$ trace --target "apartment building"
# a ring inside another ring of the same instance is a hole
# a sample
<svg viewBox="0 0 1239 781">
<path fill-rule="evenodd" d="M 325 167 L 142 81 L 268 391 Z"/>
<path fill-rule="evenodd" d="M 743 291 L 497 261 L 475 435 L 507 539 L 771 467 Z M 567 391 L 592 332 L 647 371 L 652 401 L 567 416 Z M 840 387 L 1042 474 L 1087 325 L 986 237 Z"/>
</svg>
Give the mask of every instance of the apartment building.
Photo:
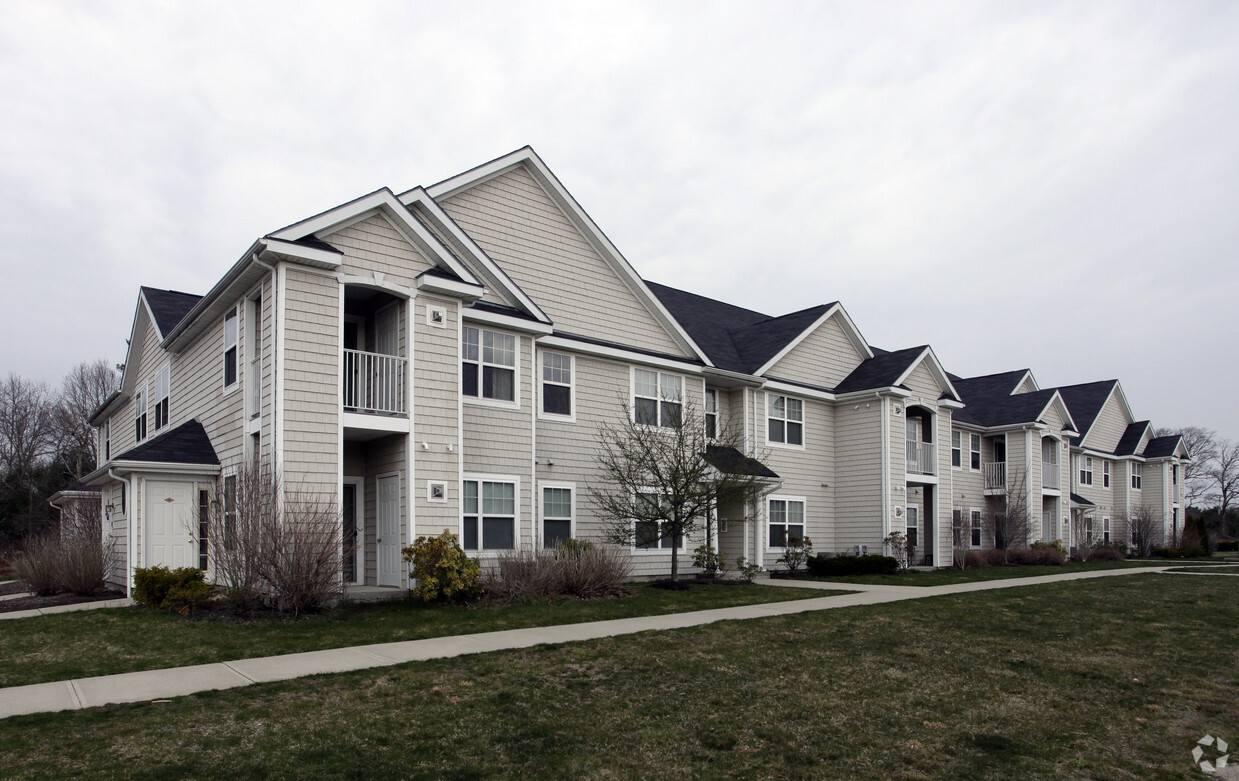
<svg viewBox="0 0 1239 781">
<path fill-rule="evenodd" d="M 759 459 L 768 490 L 757 506 L 722 508 L 715 543 L 727 555 L 774 566 L 788 534 L 808 535 L 820 551 L 879 552 L 891 530 L 916 538 L 918 564 L 947 565 L 961 508 L 992 494 L 1014 474 L 1027 475 L 1029 506 L 1047 518 L 1041 536 L 1060 537 L 1078 499 L 1125 510 L 1136 500 L 1128 489 L 1105 497 L 1072 490 L 1071 459 L 1108 458 L 1126 481 L 1139 463 L 1144 503 L 1177 478 L 1182 445 L 1124 431 L 1111 443 L 1112 417 L 1131 418 L 1124 402 L 1107 399 L 1090 414 L 1092 394 L 1038 389 L 1031 373 L 966 380 L 948 374 L 929 345 L 889 351 L 870 346 L 839 301 L 775 317 L 643 280 L 533 150 L 527 147 L 434 185 L 397 193 L 384 188 L 276 231 L 253 242 L 205 296 L 142 287 L 138 294 L 121 387 L 90 419 L 99 432 L 101 463 L 85 482 L 101 489 L 107 529 L 124 555 L 112 580 L 128 588 L 134 566 L 211 566 L 198 520 L 214 501 L 230 502 L 239 466 L 253 459 L 278 465 L 285 484 L 339 506 L 343 536 L 357 544 L 341 568 L 345 584 L 408 586 L 400 550 L 416 537 L 451 530 L 471 555 L 551 545 L 565 537 L 598 538 L 603 528 L 588 500 L 588 487 L 602 478 L 595 460 L 597 427 L 629 410 L 642 425 L 672 425 L 680 404 L 692 403 L 718 426 L 736 426 Z M 702 541 L 661 538 L 632 545 L 635 575 L 668 572 L 671 544 L 686 554 Z M 1182 501 L 1162 498 L 1167 517 Z"/>
</svg>

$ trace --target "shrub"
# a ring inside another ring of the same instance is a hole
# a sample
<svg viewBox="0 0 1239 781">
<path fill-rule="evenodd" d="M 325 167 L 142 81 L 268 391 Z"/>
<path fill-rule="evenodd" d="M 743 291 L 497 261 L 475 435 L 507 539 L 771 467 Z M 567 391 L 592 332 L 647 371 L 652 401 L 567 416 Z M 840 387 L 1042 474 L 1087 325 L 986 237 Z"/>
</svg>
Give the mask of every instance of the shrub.
<svg viewBox="0 0 1239 781">
<path fill-rule="evenodd" d="M 1116 543 L 1103 543 L 1094 547 L 1087 556 L 1086 561 L 1120 561 L 1125 558 L 1125 554 L 1121 546 Z"/>
<path fill-rule="evenodd" d="M 1067 558 L 1067 553 L 1060 540 L 1049 543 L 1039 541 L 1033 543 L 1026 549 L 1011 552 L 1010 559 L 1013 563 L 1021 565 L 1063 565 Z"/>
<path fill-rule="evenodd" d="M 85 596 L 93 594 L 103 586 L 104 581 L 114 562 L 114 547 L 110 540 L 105 543 L 97 533 L 89 533 L 81 531 L 63 532 L 60 542 L 60 586 L 65 590 L 77 595 Z"/>
<path fill-rule="evenodd" d="M 1179 547 L 1188 550 L 1199 550 L 1200 553 L 1192 555 L 1206 556 L 1210 555 L 1211 551 L 1210 537 L 1203 516 L 1196 515 L 1188 518 L 1185 522 L 1183 530 L 1180 536 Z"/>
<path fill-rule="evenodd" d="M 278 523 L 267 524 L 263 531 L 262 579 L 269 590 L 268 597 L 278 611 L 297 616 L 329 607 L 341 592 L 341 542 L 339 516 L 332 504 L 292 492 L 285 502 Z"/>
<path fill-rule="evenodd" d="M 502 601 L 517 602 L 566 597 L 586 599 L 619 595 L 626 592 L 625 584 L 630 574 L 630 558 L 613 547 L 597 547 L 590 543 L 565 540 L 553 550 L 524 550 L 503 552 L 490 563 L 483 574 L 484 589 L 488 596 Z"/>
<path fill-rule="evenodd" d="M 809 573 L 815 576 L 823 577 L 852 576 L 874 574 L 893 574 L 899 571 L 899 562 L 896 558 L 874 554 L 866 554 L 858 556 L 836 556 L 816 555 L 808 558 L 807 565 Z"/>
<path fill-rule="evenodd" d="M 714 577 L 720 577 L 726 572 L 726 564 L 725 557 L 711 546 L 703 544 L 695 549 L 692 566 L 702 569 L 707 576 Z"/>
<path fill-rule="evenodd" d="M 136 604 L 159 609 L 181 610 L 199 595 L 203 594 L 202 587 L 213 594 L 213 588 L 205 582 L 205 573 L 197 568 L 185 567 L 174 569 L 161 565 L 144 568 L 135 568 L 133 598 Z"/>
<path fill-rule="evenodd" d="M 1004 551 L 1000 549 L 992 548 L 983 550 L 971 550 L 967 551 L 964 558 L 965 564 L 965 568 L 982 568 L 995 566 L 1004 563 Z"/>
<path fill-rule="evenodd" d="M 425 601 L 458 600 L 480 597 L 483 592 L 481 581 L 481 570 L 477 562 L 469 558 L 458 544 L 456 535 L 446 530 L 436 537 L 418 537 L 414 544 L 403 549 L 403 558 L 412 564 L 412 576 L 418 581 L 413 593 Z"/>
<path fill-rule="evenodd" d="M 808 536 L 800 537 L 788 534 L 784 554 L 775 562 L 785 564 L 789 572 L 795 572 L 803 565 L 812 553 L 812 544 Z"/>
<path fill-rule="evenodd" d="M 214 586 L 203 579 L 187 579 L 175 584 L 169 589 L 161 605 L 163 609 L 175 611 L 182 614 L 186 614 L 205 607 L 216 599 L 217 592 Z"/>
<path fill-rule="evenodd" d="M 13 568 L 18 581 L 22 583 L 27 590 L 39 595 L 51 595 L 61 590 L 61 575 L 62 559 L 59 540 L 54 535 L 45 535 L 27 541 L 23 552 L 16 557 L 13 563 Z"/>
<path fill-rule="evenodd" d="M 1216 541 L 1216 550 L 1219 552 L 1232 552 L 1239 551 L 1239 540 L 1233 539 L 1221 539 Z"/>
<path fill-rule="evenodd" d="M 563 568 L 561 589 L 564 595 L 585 599 L 614 596 L 626 593 L 626 585 L 631 573 L 631 557 L 616 547 L 610 546 L 595 546 L 588 542 L 578 543 L 570 538 L 561 542 L 553 552 Z"/>
<path fill-rule="evenodd" d="M 1177 547 L 1162 547 L 1153 549 L 1153 555 L 1162 558 L 1196 558 L 1205 556 L 1203 549 L 1196 547 L 1191 548 L 1181 546 Z"/>
<path fill-rule="evenodd" d="M 739 576 L 746 584 L 752 584 L 757 576 L 762 570 L 761 564 L 755 563 L 747 563 L 745 557 L 741 556 L 737 558 L 736 563 Z"/>
</svg>

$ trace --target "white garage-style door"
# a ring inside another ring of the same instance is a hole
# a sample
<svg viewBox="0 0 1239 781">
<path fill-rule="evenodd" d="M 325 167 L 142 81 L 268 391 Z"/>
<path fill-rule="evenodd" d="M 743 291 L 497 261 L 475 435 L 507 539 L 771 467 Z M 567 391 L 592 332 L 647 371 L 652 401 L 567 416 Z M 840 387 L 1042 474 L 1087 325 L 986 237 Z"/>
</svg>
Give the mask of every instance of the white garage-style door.
<svg viewBox="0 0 1239 781">
<path fill-rule="evenodd" d="M 172 568 L 197 566 L 195 531 L 193 521 L 196 508 L 193 502 L 194 486 L 193 482 L 179 482 L 147 481 L 144 509 L 146 538 L 144 567 L 160 565 Z"/>
</svg>

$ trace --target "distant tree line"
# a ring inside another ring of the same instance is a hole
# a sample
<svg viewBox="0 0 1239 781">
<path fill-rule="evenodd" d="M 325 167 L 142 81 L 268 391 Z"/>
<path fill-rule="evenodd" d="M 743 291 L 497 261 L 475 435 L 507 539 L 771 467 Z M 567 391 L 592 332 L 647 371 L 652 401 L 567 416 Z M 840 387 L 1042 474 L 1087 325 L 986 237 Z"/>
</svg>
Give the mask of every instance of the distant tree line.
<svg viewBox="0 0 1239 781">
<path fill-rule="evenodd" d="M 1190 515 L 1204 517 L 1211 534 L 1223 537 L 1239 537 L 1239 442 L 1219 437 L 1215 431 L 1201 427 L 1187 427 L 1175 429 L 1155 429 L 1154 436 L 1181 435 L 1191 461 L 1183 468 L 1184 498 Z"/>
<path fill-rule="evenodd" d="M 59 388 L 10 373 L 0 384 L 0 548 L 6 547 L 25 537 L 44 532 L 55 518 L 55 510 L 46 503 L 53 494 L 68 487 L 97 467 L 97 444 L 93 428 L 86 422 L 91 414 L 118 386 L 119 374 L 106 360 L 80 363 L 64 377 Z"/>
</svg>

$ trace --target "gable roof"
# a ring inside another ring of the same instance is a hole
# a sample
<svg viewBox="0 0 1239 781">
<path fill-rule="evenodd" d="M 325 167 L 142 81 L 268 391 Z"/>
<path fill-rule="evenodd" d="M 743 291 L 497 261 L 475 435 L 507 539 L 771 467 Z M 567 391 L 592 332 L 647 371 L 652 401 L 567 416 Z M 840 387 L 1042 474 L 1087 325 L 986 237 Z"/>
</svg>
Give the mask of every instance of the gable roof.
<svg viewBox="0 0 1239 781">
<path fill-rule="evenodd" d="M 875 351 L 874 357 L 865 360 L 835 388 L 836 392 L 843 393 L 889 387 L 899 384 L 928 349 L 927 344 L 915 347 L 892 351 Z"/>
<path fill-rule="evenodd" d="M 1145 458 L 1165 458 L 1175 455 L 1182 443 L 1182 436 L 1178 434 L 1176 434 L 1152 438 L 1145 449 L 1143 454 Z"/>
<path fill-rule="evenodd" d="M 206 465 L 219 465 L 220 462 L 208 437 L 201 423 L 194 419 L 155 437 L 113 458 L 112 462 L 130 461 Z"/>
<path fill-rule="evenodd" d="M 161 338 L 170 332 L 200 300 L 203 296 L 170 290 L 164 290 L 144 286 L 139 289 L 146 302 Z"/>
<path fill-rule="evenodd" d="M 1121 394 L 1117 379 L 1067 386 L 1063 386 L 1058 388 L 1073 418 L 1077 424 L 1078 437 L 1073 437 L 1072 444 L 1079 445 L 1086 437 L 1111 395 L 1117 391 Z M 1130 408 L 1126 409 L 1130 416 Z M 1123 399 L 1125 407 L 1127 402 Z"/>
<path fill-rule="evenodd" d="M 978 403 L 1000 397 L 1012 395 L 1028 372 L 1027 368 L 968 378 L 957 378 L 952 375 L 952 381 L 963 402 L 967 404 Z"/>
<path fill-rule="evenodd" d="M 987 427 L 1005 426 L 1041 422 L 1046 410 L 1058 400 L 1067 419 L 1066 426 L 1074 431 L 1075 420 L 1058 390 L 1052 388 L 1020 393 L 1016 392 L 1031 373 L 1027 368 L 970 378 L 958 378 L 953 383 L 966 407 L 954 412 L 954 420 Z"/>
<path fill-rule="evenodd" d="M 1116 446 L 1114 453 L 1119 456 L 1128 455 L 1136 455 L 1145 432 L 1151 426 L 1149 420 L 1130 423 Z"/>
</svg>

